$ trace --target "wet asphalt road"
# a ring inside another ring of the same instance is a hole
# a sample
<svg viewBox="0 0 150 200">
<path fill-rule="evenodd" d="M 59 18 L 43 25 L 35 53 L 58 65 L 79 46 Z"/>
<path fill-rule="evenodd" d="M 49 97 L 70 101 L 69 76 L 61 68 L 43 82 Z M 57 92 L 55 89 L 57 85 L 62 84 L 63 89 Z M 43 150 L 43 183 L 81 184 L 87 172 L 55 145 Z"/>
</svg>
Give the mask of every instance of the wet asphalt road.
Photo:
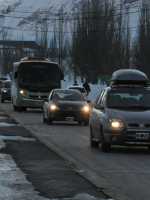
<svg viewBox="0 0 150 200">
<path fill-rule="evenodd" d="M 85 197 L 85 200 L 90 200 L 99 199 L 109 199 L 109 197 L 102 192 L 100 188 L 97 188 L 88 181 L 78 174 L 74 167 L 61 158 L 39 141 L 31 135 L 31 133 L 21 126 L 13 119 L 9 117 L 6 113 L 0 110 L 0 141 L 4 141 L 6 146 L 0 149 L 0 155 L 10 155 L 16 164 L 19 169 L 25 174 L 25 178 L 27 182 L 21 179 L 17 180 L 10 175 L 8 178 L 1 176 L 1 180 L 0 189 L 0 200 L 36 200 L 48 198 L 49 199 L 62 199 L 67 198 L 75 200 L 83 200 Z M 8 169 L 4 167 L 4 169 L 0 169 L 1 174 Z M 14 173 L 17 167 L 15 167 L 10 174 Z M 5 159 L 1 156 L 1 163 Z M 11 158 L 6 157 L 6 162 Z M 35 196 L 34 191 L 38 192 Z M 25 139 L 29 139 L 29 141 L 24 141 Z M 3 191 L 7 191 L 5 195 Z M 31 187 L 34 187 L 32 192 Z M 5 187 L 5 190 L 2 189 Z"/>
<path fill-rule="evenodd" d="M 102 153 L 99 148 L 94 149 L 90 147 L 89 142 L 89 128 L 75 123 L 67 124 L 69 123 L 55 123 L 51 126 L 46 125 L 42 121 L 42 111 L 30 109 L 26 112 L 20 113 L 13 111 L 11 103 L 6 102 L 8 103 L 0 104 L 0 107 L 16 119 L 25 127 L 29 130 L 31 130 L 32 134 L 37 133 L 35 135 L 59 155 L 62 157 L 78 169 L 80 174 L 88 180 L 89 180 L 98 188 L 116 200 L 127 200 L 131 199 L 138 200 L 150 200 L 150 192 L 149 188 L 150 182 L 150 170 L 149 172 L 150 161 L 149 157 L 150 155 L 150 151 L 148 148 L 136 147 L 127 147 L 113 146 L 111 153 Z"/>
</svg>

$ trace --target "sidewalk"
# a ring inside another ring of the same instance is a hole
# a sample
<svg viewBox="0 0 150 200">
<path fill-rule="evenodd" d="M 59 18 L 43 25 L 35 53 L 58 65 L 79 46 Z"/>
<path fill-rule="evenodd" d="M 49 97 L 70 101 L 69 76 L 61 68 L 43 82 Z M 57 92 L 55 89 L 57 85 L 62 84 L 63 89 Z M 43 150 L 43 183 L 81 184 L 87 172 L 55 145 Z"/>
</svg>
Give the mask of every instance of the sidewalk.
<svg viewBox="0 0 150 200">
<path fill-rule="evenodd" d="M 11 118 L 2 111 L 0 109 L 0 158 L 1 162 L 0 167 L 1 178 L 0 189 L 0 200 L 37 200 L 56 199 L 63 200 L 94 200 L 111 199 L 102 192 L 100 188 L 97 188 L 85 179 L 68 163 L 57 155 L 47 147 L 31 135 L 25 128 L 21 126 Z"/>
</svg>

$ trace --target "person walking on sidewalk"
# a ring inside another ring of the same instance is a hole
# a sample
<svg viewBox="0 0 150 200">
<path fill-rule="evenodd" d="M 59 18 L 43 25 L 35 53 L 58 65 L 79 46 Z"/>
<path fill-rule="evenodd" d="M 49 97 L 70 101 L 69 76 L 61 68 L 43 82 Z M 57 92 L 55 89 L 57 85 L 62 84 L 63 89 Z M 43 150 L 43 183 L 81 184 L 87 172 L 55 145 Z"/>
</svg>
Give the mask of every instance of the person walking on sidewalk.
<svg viewBox="0 0 150 200">
<path fill-rule="evenodd" d="M 77 81 L 74 81 L 74 85 L 73 83 L 74 86 L 78 86 Z"/>
<path fill-rule="evenodd" d="M 83 86 L 87 92 L 87 96 L 89 93 L 90 91 L 91 93 L 91 89 L 89 85 L 87 79 L 84 84 L 83 85 Z"/>
</svg>

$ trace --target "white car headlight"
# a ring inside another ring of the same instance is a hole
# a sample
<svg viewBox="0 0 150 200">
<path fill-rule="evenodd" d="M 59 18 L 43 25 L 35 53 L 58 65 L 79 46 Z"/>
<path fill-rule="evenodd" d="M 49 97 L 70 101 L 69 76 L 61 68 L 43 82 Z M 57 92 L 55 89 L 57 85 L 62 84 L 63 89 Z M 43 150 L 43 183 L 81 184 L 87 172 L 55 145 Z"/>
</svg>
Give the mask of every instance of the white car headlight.
<svg viewBox="0 0 150 200">
<path fill-rule="evenodd" d="M 118 119 L 114 118 L 116 119 L 110 119 L 109 121 L 112 127 L 115 128 L 120 128 L 124 127 L 124 122 L 123 124 L 122 120 Z"/>
</svg>

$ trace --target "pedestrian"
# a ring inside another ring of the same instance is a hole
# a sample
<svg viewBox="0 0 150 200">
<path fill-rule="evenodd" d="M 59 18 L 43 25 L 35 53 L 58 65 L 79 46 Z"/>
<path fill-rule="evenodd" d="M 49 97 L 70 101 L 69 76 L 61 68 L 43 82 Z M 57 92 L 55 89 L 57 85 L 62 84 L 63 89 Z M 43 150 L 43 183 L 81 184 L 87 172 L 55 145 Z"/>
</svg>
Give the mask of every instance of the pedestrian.
<svg viewBox="0 0 150 200">
<path fill-rule="evenodd" d="M 78 86 L 77 81 L 75 80 L 73 85 L 76 86 Z"/>
<path fill-rule="evenodd" d="M 90 91 L 91 93 L 91 89 L 89 85 L 87 79 L 84 84 L 83 85 L 83 86 L 87 92 L 87 96 L 89 93 Z"/>
</svg>

